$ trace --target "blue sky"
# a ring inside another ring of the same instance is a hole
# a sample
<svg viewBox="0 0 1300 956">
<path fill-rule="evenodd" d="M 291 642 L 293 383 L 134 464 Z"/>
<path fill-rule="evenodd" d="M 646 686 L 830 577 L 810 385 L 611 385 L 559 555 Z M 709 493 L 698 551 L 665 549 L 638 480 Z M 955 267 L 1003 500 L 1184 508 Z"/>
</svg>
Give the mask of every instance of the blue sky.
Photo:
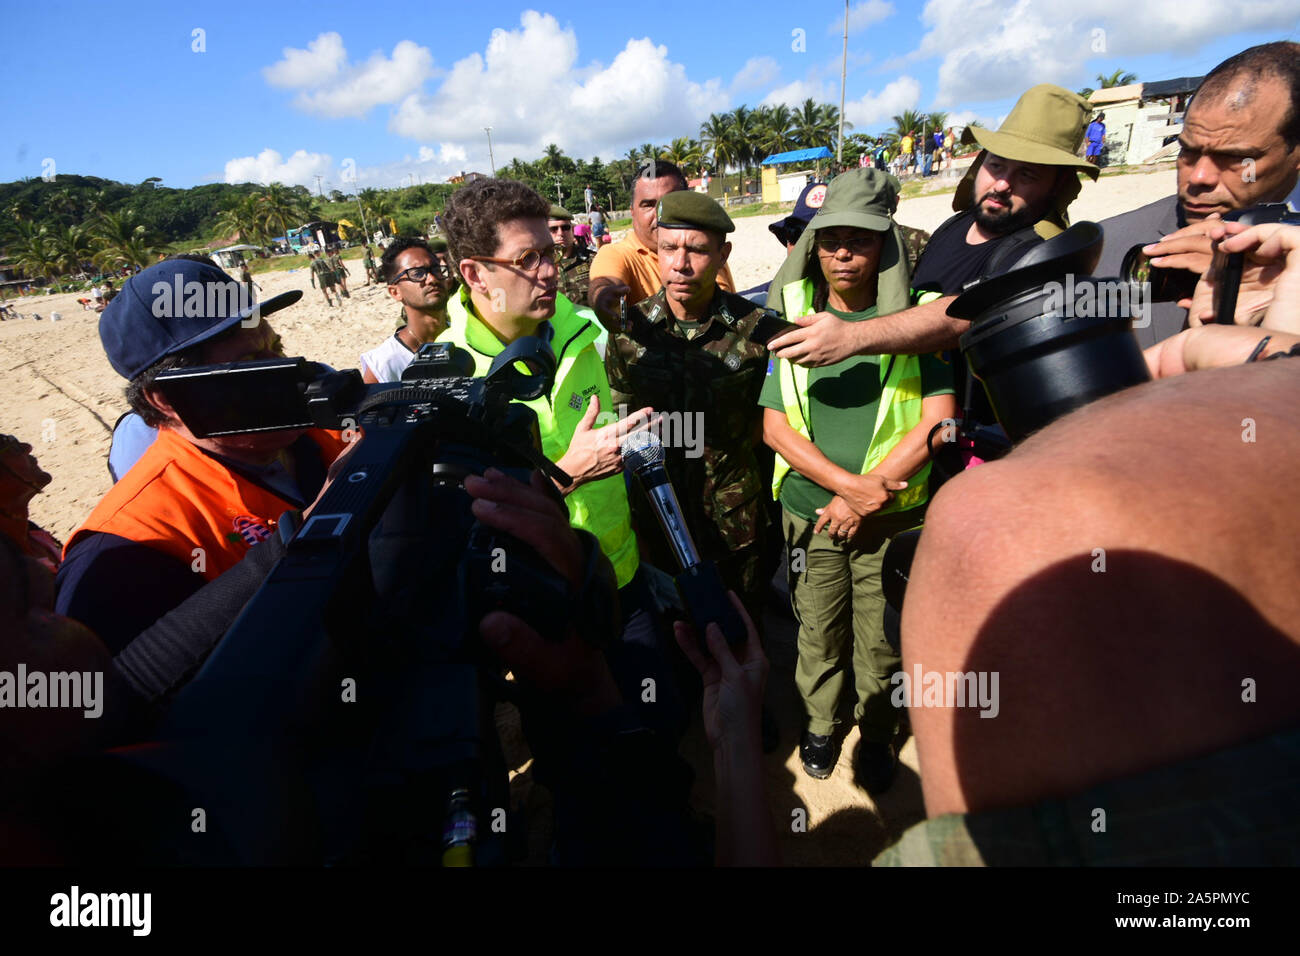
<svg viewBox="0 0 1300 956">
<path fill-rule="evenodd" d="M 205 4 L 202 10 L 130 1 L 118 7 L 85 2 L 9 5 L 0 46 L 0 74 L 11 105 L 0 150 L 0 181 L 39 176 L 48 170 L 136 182 L 153 175 L 178 188 L 216 181 L 288 182 L 393 186 L 412 180 L 435 182 L 462 170 L 489 171 L 485 125 L 491 125 L 496 163 L 536 158 L 549 141 L 575 156 L 615 158 L 634 145 L 696 135 L 702 118 L 742 103 L 838 101 L 844 3 L 755 0 L 727 6 L 669 0 L 629 5 L 607 2 L 376 4 L 349 3 Z M 975 115 L 992 126 L 1026 87 L 1054 81 L 1073 89 L 1121 67 L 1149 80 L 1203 73 L 1228 55 L 1255 43 L 1300 37 L 1300 0 L 1146 0 L 929 0 L 853 0 L 845 113 L 859 131 L 878 131 L 902 108 L 948 109 L 959 122 Z"/>
</svg>

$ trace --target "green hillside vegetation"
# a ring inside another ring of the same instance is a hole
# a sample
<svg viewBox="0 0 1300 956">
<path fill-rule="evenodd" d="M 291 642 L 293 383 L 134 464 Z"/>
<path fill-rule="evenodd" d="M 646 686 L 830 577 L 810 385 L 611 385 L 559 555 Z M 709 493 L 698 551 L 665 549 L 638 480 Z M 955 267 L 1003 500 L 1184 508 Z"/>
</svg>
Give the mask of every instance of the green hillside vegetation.
<svg viewBox="0 0 1300 956">
<path fill-rule="evenodd" d="M 148 266 L 162 254 L 205 251 L 233 241 L 265 246 L 288 229 L 316 219 L 353 224 L 344 230 L 349 241 L 360 241 L 364 230 L 418 235 L 433 226 L 457 184 L 415 184 L 403 188 L 314 195 L 304 186 L 217 183 L 182 189 L 164 186 L 156 176 L 133 185 L 91 176 L 60 175 L 0 184 L 0 267 L 40 285 L 67 276 Z M 650 158 L 676 162 L 691 179 L 711 171 L 710 194 L 719 197 L 757 191 L 761 160 L 772 153 L 813 146 L 834 147 L 839 127 L 838 108 L 809 99 L 797 108 L 782 106 L 745 107 L 711 115 L 698 129 L 699 138 L 679 137 L 666 144 L 645 143 L 608 162 L 568 157 L 555 143 L 547 146 L 541 157 L 529 163 L 514 157 L 496 170 L 498 175 L 523 181 L 552 201 L 560 201 L 574 213 L 584 210 L 583 189 L 590 185 L 604 210 L 627 210 L 637 169 Z M 893 118 L 893 127 L 879 134 L 892 143 L 909 128 L 943 126 L 945 114 L 905 113 Z M 853 166 L 875 136 L 845 133 L 842 161 Z M 272 268 L 293 267 L 286 258 L 277 258 Z M 743 214 L 759 214 L 768 208 L 756 204 Z M 614 228 L 626 227 L 626 219 L 609 223 Z"/>
</svg>

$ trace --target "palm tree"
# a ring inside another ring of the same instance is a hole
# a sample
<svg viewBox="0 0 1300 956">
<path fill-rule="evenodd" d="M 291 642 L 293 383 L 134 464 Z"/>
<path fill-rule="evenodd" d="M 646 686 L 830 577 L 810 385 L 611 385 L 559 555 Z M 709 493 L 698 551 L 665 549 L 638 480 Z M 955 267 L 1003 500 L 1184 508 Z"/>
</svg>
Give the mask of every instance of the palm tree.
<svg viewBox="0 0 1300 956">
<path fill-rule="evenodd" d="M 43 280 L 58 273 L 60 255 L 56 243 L 45 227 L 31 231 L 14 245 L 12 251 L 12 260 L 26 275 L 39 280 Z"/>
<path fill-rule="evenodd" d="M 662 149 L 661 157 L 685 169 L 689 167 L 698 166 L 703 155 L 700 144 L 697 140 L 680 137 L 673 140 L 671 144 Z"/>
<path fill-rule="evenodd" d="M 297 224 L 311 217 L 309 206 L 300 196 L 281 183 L 276 182 L 269 185 L 256 198 L 260 214 L 256 220 L 269 236 L 283 235 L 291 225 Z"/>
<path fill-rule="evenodd" d="M 739 152 L 733 132 L 730 114 L 711 114 L 701 126 L 700 133 L 702 148 L 707 157 L 711 156 L 713 165 L 719 177 L 724 177 L 728 166 L 739 165 Z"/>
<path fill-rule="evenodd" d="M 136 223 L 131 212 L 118 214 L 105 213 L 94 224 L 94 243 L 99 248 L 93 259 L 99 266 L 114 268 L 131 265 L 148 266 L 162 249 L 163 244 L 160 238 L 143 224 Z"/>
<path fill-rule="evenodd" d="M 237 200 L 235 204 L 219 213 L 216 227 L 221 237 L 237 237 L 240 241 L 257 245 L 266 245 L 268 236 L 262 224 L 263 209 L 256 194 L 249 194 Z"/>
<path fill-rule="evenodd" d="M 563 174 L 571 163 L 557 144 L 551 143 L 545 149 L 541 164 L 550 175 Z"/>
<path fill-rule="evenodd" d="M 89 227 L 85 224 L 74 224 L 60 229 L 51 235 L 58 255 L 57 265 L 66 273 L 73 274 L 81 272 L 83 263 L 93 260 L 94 252 L 94 243 Z"/>
<path fill-rule="evenodd" d="M 1109 75 L 1098 74 L 1096 78 L 1100 89 L 1105 89 L 1128 85 L 1137 82 L 1138 78 L 1136 74 L 1118 69 Z"/>
<path fill-rule="evenodd" d="M 760 128 L 759 141 L 762 152 L 766 155 L 787 151 L 796 147 L 796 138 L 792 130 L 793 117 L 790 108 L 782 103 L 768 107 L 760 107 L 758 111 Z"/>
<path fill-rule="evenodd" d="M 807 148 L 817 144 L 819 136 L 819 117 L 816 102 L 809 97 L 792 115 L 792 133 L 800 148 Z"/>
<path fill-rule="evenodd" d="M 896 142 L 911 131 L 919 135 L 923 125 L 928 125 L 928 115 L 911 110 L 904 110 L 903 112 L 892 117 L 894 128 L 888 132 L 891 142 Z"/>
<path fill-rule="evenodd" d="M 366 215 L 378 221 L 382 230 L 387 234 L 391 231 L 390 227 L 396 211 L 392 198 L 388 194 L 375 190 L 371 190 L 372 195 L 365 207 Z"/>
</svg>

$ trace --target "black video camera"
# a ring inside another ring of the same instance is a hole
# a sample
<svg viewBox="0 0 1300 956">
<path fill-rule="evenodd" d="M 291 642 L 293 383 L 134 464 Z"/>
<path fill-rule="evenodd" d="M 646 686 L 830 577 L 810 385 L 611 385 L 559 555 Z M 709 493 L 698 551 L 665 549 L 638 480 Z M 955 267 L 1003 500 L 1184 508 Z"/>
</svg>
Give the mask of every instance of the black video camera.
<svg viewBox="0 0 1300 956">
<path fill-rule="evenodd" d="M 357 370 L 337 372 L 299 358 L 176 370 L 159 375 L 157 385 L 196 437 L 315 427 L 338 430 L 358 442 L 303 524 L 284 517 L 279 529 L 286 551 L 192 681 L 178 695 L 164 719 L 150 768 L 195 794 L 223 826 L 223 851 L 213 855 L 198 842 L 180 862 L 297 863 L 437 863 L 448 833 L 465 834 L 468 817 L 495 821 L 509 804 L 508 780 L 495 726 L 494 705 L 515 693 L 476 639 L 479 620 L 492 609 L 515 612 L 550 640 L 563 638 L 571 596 L 566 579 L 522 542 L 475 520 L 462 481 L 493 466 L 526 482 L 534 468 L 567 485 L 570 479 L 541 454 L 535 413 L 523 403 L 550 392 L 557 364 L 547 343 L 531 336 L 506 347 L 483 378 L 473 378 L 473 357 L 445 344 L 425 345 L 398 383 L 364 385 Z M 508 854 L 498 827 L 478 826 L 476 863 L 502 862 Z"/>
</svg>

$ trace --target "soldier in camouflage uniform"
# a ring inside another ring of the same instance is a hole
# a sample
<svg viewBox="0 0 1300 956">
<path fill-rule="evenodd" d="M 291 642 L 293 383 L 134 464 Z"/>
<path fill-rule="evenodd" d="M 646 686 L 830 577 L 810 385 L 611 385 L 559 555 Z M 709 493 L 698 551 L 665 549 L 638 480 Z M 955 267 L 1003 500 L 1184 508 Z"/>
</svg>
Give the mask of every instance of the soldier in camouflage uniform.
<svg viewBox="0 0 1300 956">
<path fill-rule="evenodd" d="M 559 264 L 558 291 L 580 306 L 586 304 L 588 296 L 590 264 L 593 253 L 575 242 L 571 213 L 558 204 L 551 204 L 548 224 L 552 237 L 557 245 L 563 245 L 564 255 Z"/>
<path fill-rule="evenodd" d="M 693 538 L 703 558 L 715 560 L 728 587 L 736 591 L 754 620 L 761 621 L 763 588 L 761 556 L 767 522 L 763 482 L 755 450 L 761 439 L 761 409 L 756 405 L 768 363 L 767 348 L 748 339 L 763 311 L 747 300 L 717 287 L 716 276 L 731 249 L 724 236 L 735 227 L 718 204 L 702 194 L 681 190 L 662 197 L 658 212 L 661 275 L 665 284 L 659 292 L 628 310 L 620 330 L 611 333 L 605 359 L 613 402 L 632 408 L 651 406 L 664 416 L 661 426 L 667 469 Z M 630 495 L 643 554 L 649 562 L 674 575 L 680 570 L 644 493 Z"/>
</svg>

